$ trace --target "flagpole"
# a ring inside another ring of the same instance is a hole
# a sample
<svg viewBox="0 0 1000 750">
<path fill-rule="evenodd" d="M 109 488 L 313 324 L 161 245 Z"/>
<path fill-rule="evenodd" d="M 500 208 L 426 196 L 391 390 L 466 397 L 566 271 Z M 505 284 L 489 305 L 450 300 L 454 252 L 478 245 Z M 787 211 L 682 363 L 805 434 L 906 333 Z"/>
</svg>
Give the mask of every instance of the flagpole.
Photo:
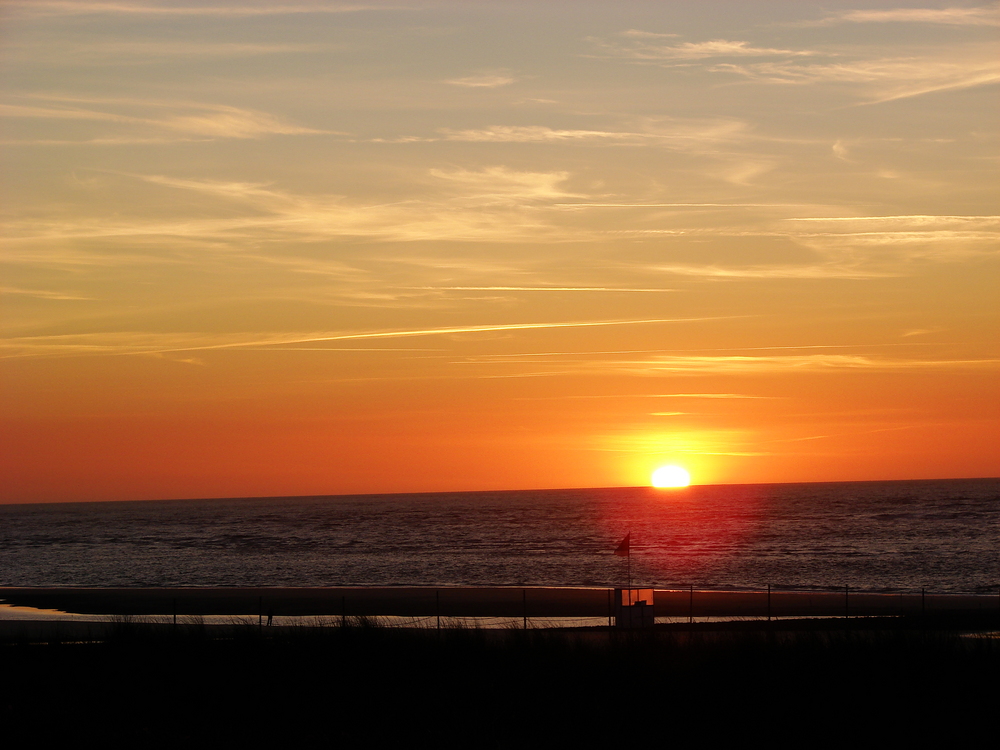
<svg viewBox="0 0 1000 750">
<path fill-rule="evenodd" d="M 627 580 L 628 590 L 631 591 L 632 584 L 631 577 L 631 530 L 619 544 L 615 551 L 615 555 L 620 556 L 625 556 L 627 559 Z M 628 604 L 630 607 L 632 603 L 631 593 L 629 593 Z"/>
</svg>

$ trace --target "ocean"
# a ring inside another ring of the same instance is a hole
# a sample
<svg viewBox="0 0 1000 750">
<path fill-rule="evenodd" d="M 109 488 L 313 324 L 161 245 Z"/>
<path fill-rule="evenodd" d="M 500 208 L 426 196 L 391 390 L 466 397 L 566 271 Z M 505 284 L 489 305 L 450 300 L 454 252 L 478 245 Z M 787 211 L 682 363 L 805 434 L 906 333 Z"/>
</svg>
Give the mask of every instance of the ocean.
<svg viewBox="0 0 1000 750">
<path fill-rule="evenodd" d="M 1000 479 L 696 486 L 680 490 L 620 488 L 350 496 L 179 500 L 0 506 L 0 586 L 96 586 L 119 587 L 216 586 L 611 586 L 625 584 L 630 563 L 633 584 L 662 588 L 739 589 L 782 588 L 813 591 L 848 586 L 851 590 L 881 592 L 994 593 L 1000 588 Z M 631 560 L 613 554 L 625 534 L 631 534 Z"/>
</svg>

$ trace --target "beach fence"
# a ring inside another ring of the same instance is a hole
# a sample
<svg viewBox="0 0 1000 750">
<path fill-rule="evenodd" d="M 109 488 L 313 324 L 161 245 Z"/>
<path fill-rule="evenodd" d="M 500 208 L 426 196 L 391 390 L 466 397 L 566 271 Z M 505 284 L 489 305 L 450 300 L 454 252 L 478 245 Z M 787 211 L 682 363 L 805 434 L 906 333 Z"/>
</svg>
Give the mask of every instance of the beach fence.
<svg viewBox="0 0 1000 750">
<path fill-rule="evenodd" d="M 960 613 L 1000 613 L 1000 590 L 995 594 L 940 594 L 921 592 L 880 593 L 855 591 L 848 587 L 805 591 L 768 586 L 752 590 L 717 590 L 690 585 L 666 588 L 528 587 L 339 587 L 310 588 L 0 588 L 0 605 L 34 608 L 40 612 L 71 613 L 77 616 L 145 616 L 176 623 L 179 617 L 238 618 L 253 620 L 260 627 L 308 618 L 331 625 L 378 621 L 382 625 L 425 628 L 476 627 L 530 628 L 611 625 L 634 627 L 671 623 L 761 619 L 891 617 Z"/>
</svg>

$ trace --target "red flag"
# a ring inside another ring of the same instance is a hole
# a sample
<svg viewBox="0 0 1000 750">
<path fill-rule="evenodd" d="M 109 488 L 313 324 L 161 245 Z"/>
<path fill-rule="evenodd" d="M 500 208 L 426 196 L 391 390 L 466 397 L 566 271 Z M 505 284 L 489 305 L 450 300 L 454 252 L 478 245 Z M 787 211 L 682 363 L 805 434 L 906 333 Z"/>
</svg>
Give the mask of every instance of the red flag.
<svg viewBox="0 0 1000 750">
<path fill-rule="evenodd" d="M 630 555 L 630 532 L 624 538 L 618 546 L 615 551 L 615 555 L 620 556 L 626 556 L 626 557 Z"/>
</svg>

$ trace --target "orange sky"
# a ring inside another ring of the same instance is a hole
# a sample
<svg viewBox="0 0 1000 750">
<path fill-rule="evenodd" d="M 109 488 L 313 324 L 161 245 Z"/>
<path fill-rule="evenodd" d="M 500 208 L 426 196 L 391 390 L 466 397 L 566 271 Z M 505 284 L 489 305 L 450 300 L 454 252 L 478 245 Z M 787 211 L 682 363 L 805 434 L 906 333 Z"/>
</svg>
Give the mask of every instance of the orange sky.
<svg viewBox="0 0 1000 750">
<path fill-rule="evenodd" d="M 994 3 L 801 2 L 459 3 L 34 1 L 2 4 L 3 241 L 0 266 L 0 502 L 636 485 L 664 462 L 684 465 L 699 483 L 995 476 L 1000 474 L 997 167 L 1000 6 Z"/>
</svg>

